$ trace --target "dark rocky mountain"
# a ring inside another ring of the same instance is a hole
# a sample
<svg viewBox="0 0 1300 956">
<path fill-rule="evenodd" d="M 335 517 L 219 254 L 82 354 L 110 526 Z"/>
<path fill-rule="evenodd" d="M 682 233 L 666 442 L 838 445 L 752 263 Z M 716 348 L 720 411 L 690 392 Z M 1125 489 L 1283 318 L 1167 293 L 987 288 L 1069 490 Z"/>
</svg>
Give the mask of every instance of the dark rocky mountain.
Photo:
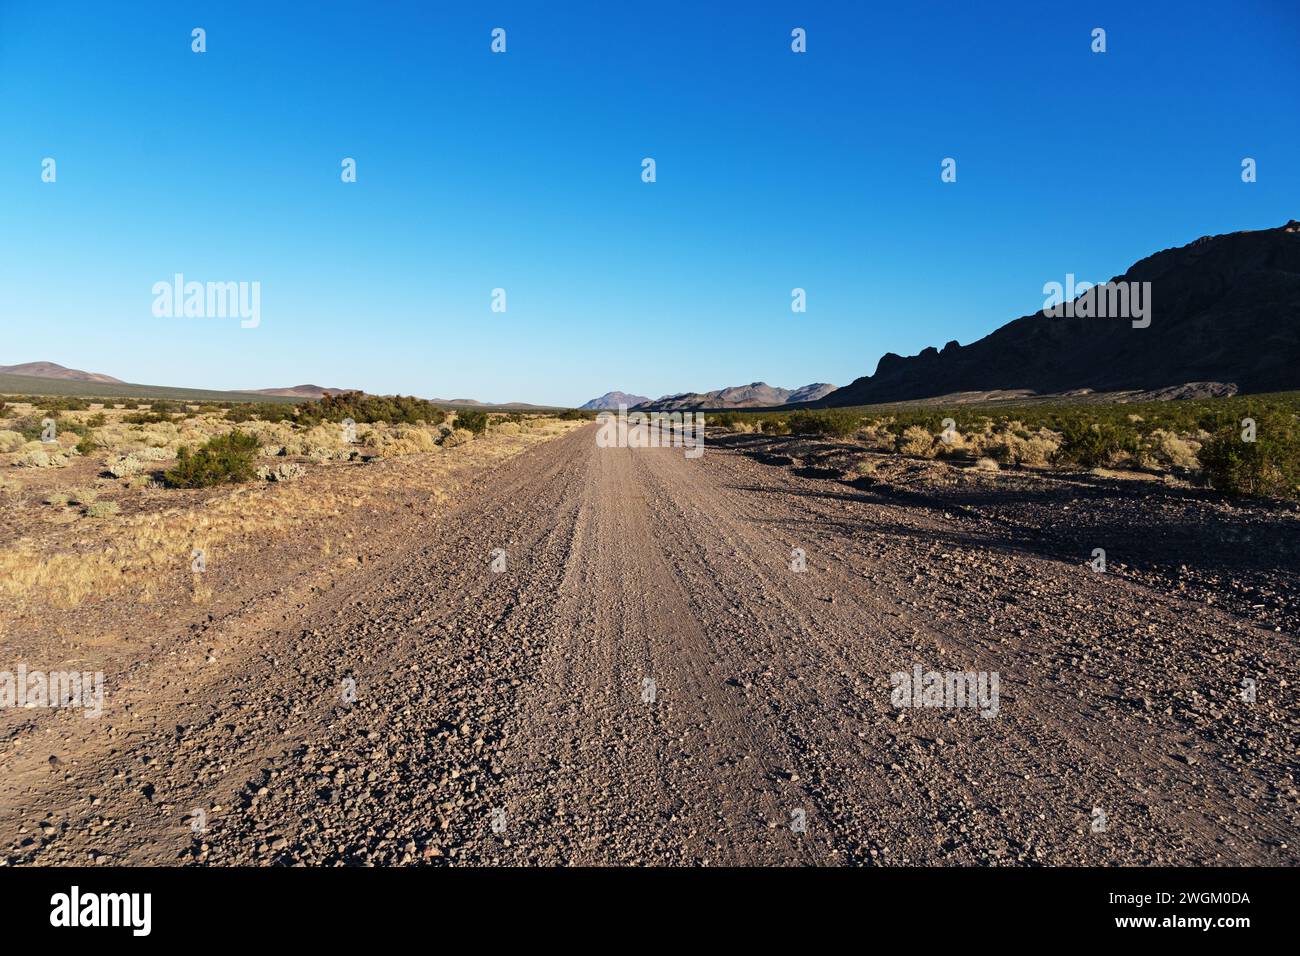
<svg viewBox="0 0 1300 956">
<path fill-rule="evenodd" d="M 1150 326 L 1136 329 L 1129 318 L 1051 317 L 1041 312 L 1019 318 L 965 347 L 952 340 L 940 350 L 931 347 L 910 358 L 888 353 L 880 359 L 875 374 L 859 379 L 812 404 L 829 407 L 916 400 L 953 393 L 1024 389 L 1043 395 L 1085 389 L 1101 392 L 1175 390 L 1187 383 L 1219 383 L 1243 393 L 1300 389 L 1300 222 L 1293 220 L 1282 227 L 1208 237 L 1143 258 L 1113 282 L 1151 282 Z"/>
</svg>

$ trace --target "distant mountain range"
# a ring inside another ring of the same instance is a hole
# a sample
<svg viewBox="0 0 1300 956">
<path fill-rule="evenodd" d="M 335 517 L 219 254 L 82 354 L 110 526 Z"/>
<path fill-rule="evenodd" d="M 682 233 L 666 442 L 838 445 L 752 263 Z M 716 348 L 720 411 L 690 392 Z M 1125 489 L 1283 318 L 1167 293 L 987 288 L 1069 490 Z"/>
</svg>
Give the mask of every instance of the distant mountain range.
<svg viewBox="0 0 1300 956">
<path fill-rule="evenodd" d="M 359 390 L 306 384 L 289 387 L 220 391 L 127 383 L 111 376 L 67 368 L 56 363 L 41 361 L 0 367 L 0 375 L 10 376 L 0 384 L 0 390 L 13 394 L 72 394 L 99 397 L 158 397 L 187 398 L 197 401 L 255 401 L 257 396 L 286 399 L 313 400 L 328 394 L 334 395 Z M 485 403 L 470 399 L 447 400 L 435 398 L 428 400 L 438 405 L 469 406 L 497 409 L 545 409 L 551 407 L 518 403 Z M 61 389 L 46 389 L 40 386 L 43 381 L 70 383 Z M 93 384 L 114 385 L 112 389 L 94 389 Z"/>
<path fill-rule="evenodd" d="M 1112 282 L 1150 282 L 1150 326 L 1136 329 L 1129 318 L 1052 317 L 1040 312 L 1014 320 L 966 347 L 952 340 L 940 350 L 931 347 L 908 359 L 889 352 L 880 358 L 875 374 L 860 378 L 814 403 L 826 407 L 899 402 L 953 394 L 1019 390 L 1040 394 L 1140 391 L 1171 397 L 1229 391 L 1245 393 L 1300 389 L 1300 222 L 1293 220 L 1278 228 L 1207 237 L 1143 258 Z"/>
<path fill-rule="evenodd" d="M 635 407 L 668 410 L 744 408 L 770 407 L 799 402 L 812 402 L 835 391 L 835 386 L 823 383 L 807 385 L 793 390 L 770 386 L 763 382 L 756 382 L 748 385 L 728 387 L 704 393 L 679 393 L 652 399 L 619 392 L 612 392 L 583 404 L 582 409 L 617 408 L 620 402 L 631 408 Z"/>
</svg>

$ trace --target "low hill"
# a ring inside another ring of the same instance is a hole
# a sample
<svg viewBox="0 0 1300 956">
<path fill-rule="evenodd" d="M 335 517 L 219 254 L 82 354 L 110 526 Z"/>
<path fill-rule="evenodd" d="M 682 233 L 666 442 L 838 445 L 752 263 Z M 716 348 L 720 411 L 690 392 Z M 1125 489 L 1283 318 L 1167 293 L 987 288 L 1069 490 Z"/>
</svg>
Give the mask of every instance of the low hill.
<svg viewBox="0 0 1300 956">
<path fill-rule="evenodd" d="M 616 409 L 621 405 L 625 405 L 630 408 L 651 401 L 648 397 L 636 395 L 619 391 L 612 391 L 606 393 L 598 398 L 591 400 L 578 407 L 582 410 L 593 410 Z"/>
<path fill-rule="evenodd" d="M 0 367 L 0 373 L 24 376 L 72 381 L 80 381 L 113 384 L 123 384 L 120 379 L 103 374 L 68 368 L 53 362 L 40 361 Z"/>
</svg>

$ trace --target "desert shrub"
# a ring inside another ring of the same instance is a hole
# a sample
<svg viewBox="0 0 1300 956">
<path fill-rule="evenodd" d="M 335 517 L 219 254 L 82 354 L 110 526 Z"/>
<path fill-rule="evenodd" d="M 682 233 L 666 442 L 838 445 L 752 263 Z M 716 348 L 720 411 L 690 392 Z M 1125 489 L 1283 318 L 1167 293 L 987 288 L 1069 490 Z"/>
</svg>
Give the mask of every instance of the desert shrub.
<svg viewBox="0 0 1300 956">
<path fill-rule="evenodd" d="M 298 407 L 287 403 L 255 402 L 234 405 L 226 411 L 224 416 L 226 420 L 236 423 L 242 423 L 257 419 L 264 422 L 273 423 L 288 421 L 294 421 L 298 413 Z"/>
<path fill-rule="evenodd" d="M 729 429 L 734 431 L 734 426 L 742 420 L 738 412 L 723 412 L 708 416 L 708 424 Z"/>
<path fill-rule="evenodd" d="M 118 515 L 121 509 L 118 503 L 113 501 L 100 501 L 90 504 L 85 510 L 85 515 L 90 518 L 101 519 Z"/>
<path fill-rule="evenodd" d="M 562 421 L 577 421 L 581 420 L 594 421 L 597 413 L 595 410 L 566 409 L 555 416 Z"/>
<path fill-rule="evenodd" d="M 286 482 L 296 480 L 306 475 L 306 469 L 303 465 L 292 462 L 278 464 L 275 468 L 265 466 L 257 468 L 257 475 L 259 479 L 280 482 Z"/>
<path fill-rule="evenodd" d="M 1171 431 L 1163 429 L 1156 429 L 1147 436 L 1142 449 L 1157 465 L 1188 470 L 1199 469 L 1199 462 L 1197 458 L 1198 444 L 1194 442 L 1189 442 Z"/>
<path fill-rule="evenodd" d="M 1241 424 L 1234 423 L 1220 430 L 1202 446 L 1199 455 L 1203 478 L 1214 488 L 1238 494 L 1292 498 L 1300 497 L 1300 429 L 1291 415 L 1264 413 L 1257 418 L 1255 440 L 1251 442 L 1243 440 Z"/>
<path fill-rule="evenodd" d="M 478 409 L 459 409 L 456 414 L 455 425 L 458 430 L 463 429 L 476 436 L 483 433 L 486 429 L 488 424 L 488 416 L 486 412 Z"/>
<path fill-rule="evenodd" d="M 910 425 L 904 429 L 898 443 L 898 452 L 906 456 L 932 458 L 936 455 L 935 437 L 930 430 L 919 425 Z"/>
<path fill-rule="evenodd" d="M 860 415 L 843 409 L 829 409 L 818 411 L 798 411 L 789 415 L 787 422 L 791 433 L 818 435 L 835 438 L 846 438 L 856 433 L 861 421 Z"/>
<path fill-rule="evenodd" d="M 45 398 L 40 402 L 47 415 L 57 415 L 60 411 L 88 410 L 90 406 L 90 400 L 72 397 Z"/>
<path fill-rule="evenodd" d="M 13 424 L 13 429 L 19 433 L 25 442 L 39 441 L 44 430 L 43 420 L 46 416 L 29 415 L 18 419 Z"/>
<path fill-rule="evenodd" d="M 984 457 L 978 459 L 975 464 L 975 468 L 982 471 L 986 471 L 995 472 L 1001 470 L 997 461 L 991 458 Z"/>
<path fill-rule="evenodd" d="M 0 453 L 11 453 L 16 451 L 22 447 L 28 440 L 24 435 L 15 431 L 5 430 L 0 432 Z"/>
<path fill-rule="evenodd" d="M 179 449 L 176 465 L 162 476 L 168 487 L 207 487 L 226 482 L 240 482 L 250 480 L 254 474 L 254 461 L 258 448 L 257 437 L 236 431 L 213 437 L 193 451 L 188 445 Z"/>
<path fill-rule="evenodd" d="M 377 444 L 385 457 L 394 457 L 411 454 L 434 452 L 439 448 L 433 436 L 427 429 L 411 426 L 404 426 L 382 434 Z M 518 429 L 513 424 L 507 427 Z"/>
<path fill-rule="evenodd" d="M 106 466 L 108 472 L 115 478 L 128 478 L 139 474 L 145 470 L 145 463 L 135 454 L 117 457 L 109 460 Z"/>
<path fill-rule="evenodd" d="M 791 434 L 791 428 L 784 416 L 761 419 L 761 430 L 762 434 L 775 436 L 783 436 Z"/>
<path fill-rule="evenodd" d="M 858 433 L 857 438 L 862 444 L 873 451 L 886 452 L 892 452 L 895 448 L 895 437 L 885 424 L 878 422 L 865 423 Z"/>
<path fill-rule="evenodd" d="M 1062 435 L 1062 442 L 1057 454 L 1058 460 L 1074 463 L 1086 468 L 1102 467 L 1115 464 L 1137 451 L 1136 434 L 1116 423 L 1106 422 L 1088 422 L 1084 420 L 1073 420 L 1065 423 Z"/>
<path fill-rule="evenodd" d="M 326 395 L 316 401 L 299 404 L 297 408 L 297 422 L 308 426 L 315 425 L 322 421 L 341 422 L 347 418 L 359 423 L 371 423 L 382 422 L 408 424 L 424 423 L 437 425 L 446 421 L 448 412 L 425 400 L 403 396 L 373 396 L 358 392 L 348 392 L 337 395 Z"/>
<path fill-rule="evenodd" d="M 147 425 L 169 423 L 172 421 L 170 415 L 150 411 L 148 412 L 139 412 L 134 414 L 123 416 L 123 423 L 134 425 Z"/>
<path fill-rule="evenodd" d="M 452 448 L 466 443 L 474 438 L 473 433 L 463 428 L 457 428 L 450 431 L 441 438 L 440 445 L 445 448 Z"/>
<path fill-rule="evenodd" d="M 71 489 L 68 493 L 68 499 L 70 503 L 82 506 L 88 506 L 94 503 L 98 498 L 98 490 L 91 487 Z"/>
<path fill-rule="evenodd" d="M 32 448 L 27 450 L 13 463 L 20 467 L 36 468 L 61 467 L 68 464 L 68 460 L 63 454 L 56 450 L 47 450 L 40 448 Z M 57 450 L 57 445 L 51 447 Z"/>
<path fill-rule="evenodd" d="M 62 507 L 68 505 L 71 499 L 69 494 L 65 492 L 53 492 L 44 499 L 45 504 L 57 507 Z"/>
<path fill-rule="evenodd" d="M 981 447 L 991 457 L 1002 463 L 1036 466 L 1043 466 L 1057 459 L 1061 446 L 1058 437 L 1048 429 L 1042 429 L 1036 435 L 1013 421 L 1000 426 L 990 434 L 982 438 Z"/>
</svg>

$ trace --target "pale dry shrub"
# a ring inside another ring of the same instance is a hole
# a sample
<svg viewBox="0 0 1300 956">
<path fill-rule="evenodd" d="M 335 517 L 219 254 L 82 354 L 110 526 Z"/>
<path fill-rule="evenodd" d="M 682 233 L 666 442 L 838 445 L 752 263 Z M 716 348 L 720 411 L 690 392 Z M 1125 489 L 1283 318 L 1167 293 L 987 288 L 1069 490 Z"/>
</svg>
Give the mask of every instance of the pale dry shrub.
<svg viewBox="0 0 1300 956">
<path fill-rule="evenodd" d="M 180 445 L 180 431 L 174 423 L 166 422 L 144 426 L 137 426 L 133 431 L 132 438 L 147 447 L 160 448 L 174 448 Z"/>
<path fill-rule="evenodd" d="M 1052 460 L 1060 445 L 1060 438 L 1056 433 L 1041 427 L 1037 433 L 1030 433 L 1029 429 L 1017 420 L 996 427 L 986 438 L 982 449 L 987 455 L 1005 463 L 1032 466 L 1045 466 Z"/>
<path fill-rule="evenodd" d="M 119 503 L 112 501 L 99 501 L 91 504 L 87 507 L 85 513 L 88 518 L 101 519 L 119 515 L 121 510 Z"/>
<path fill-rule="evenodd" d="M 34 468 L 63 467 L 69 464 L 69 457 L 61 451 L 49 451 L 38 447 L 25 450 L 13 464 L 19 467 Z"/>
<path fill-rule="evenodd" d="M 106 465 L 107 470 L 114 478 L 129 478 L 139 474 L 145 470 L 145 463 L 136 454 L 130 454 L 123 456 L 109 459 Z"/>
<path fill-rule="evenodd" d="M 349 458 L 355 447 L 343 441 L 343 427 L 336 423 L 322 423 L 302 433 L 293 435 L 285 444 L 285 455 L 302 455 L 319 462 Z"/>
<path fill-rule="evenodd" d="M 954 429 L 948 436 L 948 441 L 944 440 L 942 432 L 937 438 L 934 450 L 936 456 L 945 457 L 959 456 L 964 457 L 971 457 L 977 452 L 973 446 L 973 440 L 961 432 Z"/>
<path fill-rule="evenodd" d="M 935 440 L 933 435 L 926 429 L 920 426 L 914 425 L 907 427 L 904 431 L 899 444 L 898 450 L 901 454 L 912 457 L 934 458 L 935 454 Z"/>
<path fill-rule="evenodd" d="M 999 471 L 1000 467 L 997 461 L 991 458 L 983 457 L 977 460 L 974 467 L 979 470 L 994 472 Z"/>
<path fill-rule="evenodd" d="M 7 431 L 0 431 L 0 453 L 11 453 L 21 449 L 26 442 L 26 440 L 20 432 Z"/>
<path fill-rule="evenodd" d="M 285 482 L 297 480 L 306 474 L 306 469 L 303 465 L 293 462 L 284 462 L 273 468 L 266 466 L 259 467 L 256 472 L 259 479 L 280 482 Z"/>
<path fill-rule="evenodd" d="M 1188 470 L 1195 470 L 1201 468 L 1197 455 L 1201 446 L 1201 442 L 1185 440 L 1173 432 L 1162 429 L 1155 429 L 1147 437 L 1146 442 L 1139 457 L 1139 461 L 1149 456 L 1157 465 Z"/>
<path fill-rule="evenodd" d="M 473 433 L 465 429 L 456 428 L 442 437 L 440 444 L 445 448 L 450 448 L 460 446 L 475 439 Z"/>
<path fill-rule="evenodd" d="M 437 451 L 437 444 L 433 435 L 427 428 L 408 426 L 396 428 L 391 434 L 391 439 L 385 443 L 394 446 L 400 446 L 399 454 L 425 453 Z M 518 434 L 517 426 L 513 431 L 508 431 L 504 434 Z"/>
<path fill-rule="evenodd" d="M 68 494 L 69 502 L 81 506 L 87 506 L 93 504 L 97 499 L 99 493 L 97 489 L 90 487 L 71 489 Z"/>
<path fill-rule="evenodd" d="M 887 426 L 892 419 L 866 423 L 856 434 L 856 440 L 872 451 L 883 452 L 893 452 L 895 448 L 895 436 L 889 430 Z"/>
</svg>

